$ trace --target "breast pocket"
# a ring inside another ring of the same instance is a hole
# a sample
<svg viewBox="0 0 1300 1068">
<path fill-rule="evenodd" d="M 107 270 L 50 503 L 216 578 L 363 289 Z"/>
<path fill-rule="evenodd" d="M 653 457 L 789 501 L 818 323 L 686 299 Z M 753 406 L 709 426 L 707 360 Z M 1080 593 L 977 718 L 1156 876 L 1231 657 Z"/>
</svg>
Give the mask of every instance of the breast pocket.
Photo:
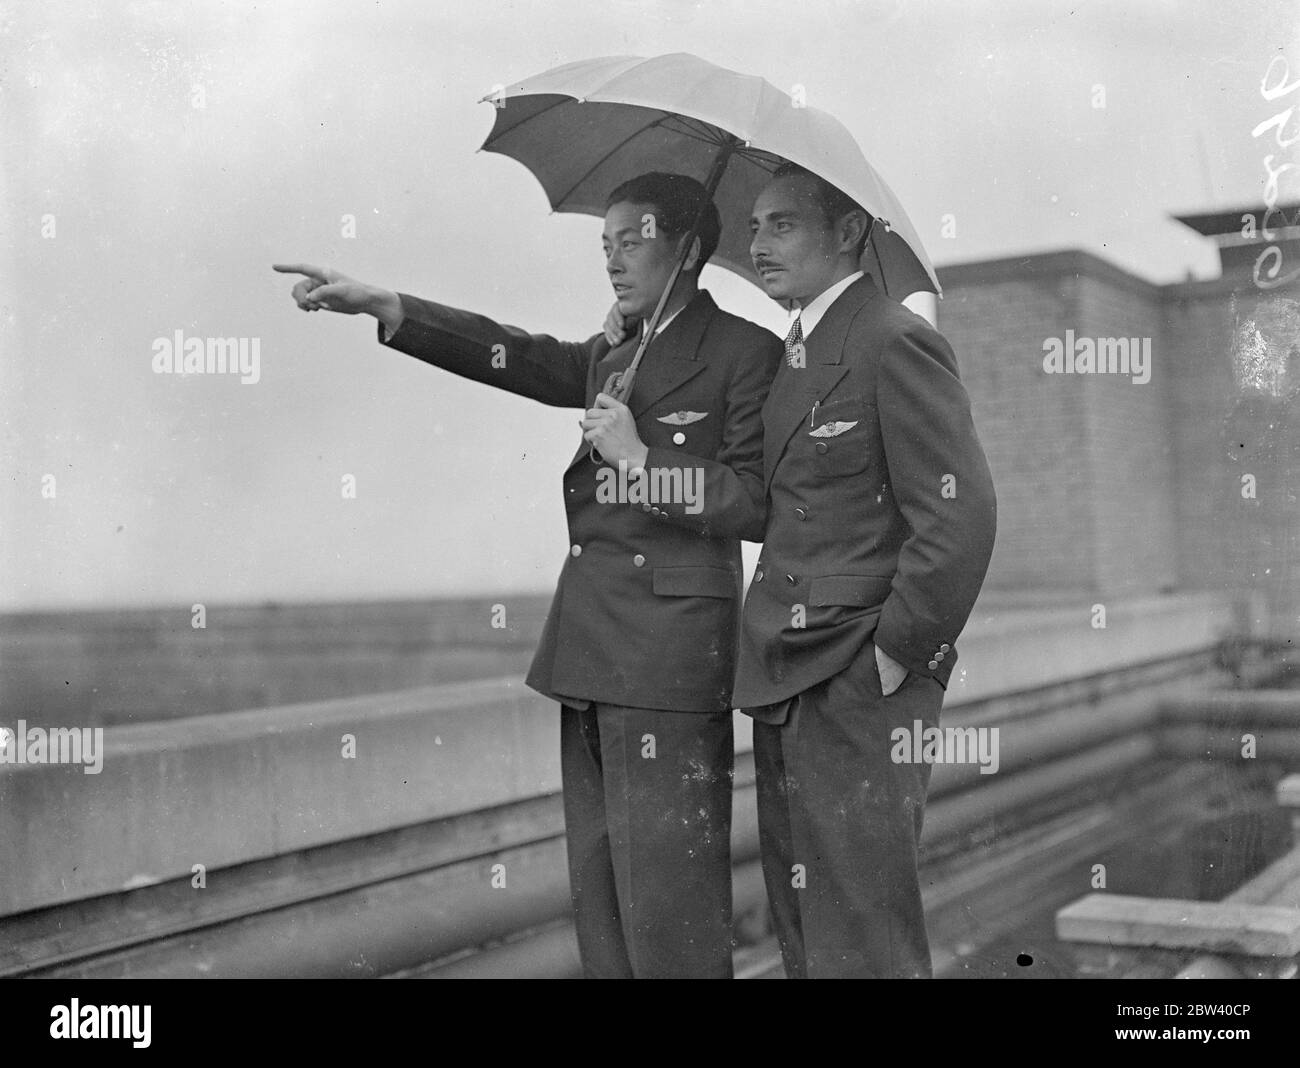
<svg viewBox="0 0 1300 1068">
<path fill-rule="evenodd" d="M 839 478 L 859 474 L 866 470 L 871 460 L 871 442 L 876 419 L 874 407 L 859 398 L 851 397 L 819 405 L 811 411 L 801 434 L 811 455 L 811 468 L 816 476 L 822 478 Z"/>
</svg>

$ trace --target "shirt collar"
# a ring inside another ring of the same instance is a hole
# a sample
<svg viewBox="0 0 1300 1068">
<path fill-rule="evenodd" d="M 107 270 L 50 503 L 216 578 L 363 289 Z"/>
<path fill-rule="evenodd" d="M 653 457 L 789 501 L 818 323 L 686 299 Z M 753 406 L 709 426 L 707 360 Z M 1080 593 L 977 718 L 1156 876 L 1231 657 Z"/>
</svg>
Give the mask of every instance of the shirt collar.
<svg viewBox="0 0 1300 1068">
<path fill-rule="evenodd" d="M 829 287 L 802 308 L 796 317 L 801 323 L 802 336 L 806 339 L 812 332 L 833 303 L 847 288 L 865 274 L 860 270 Z"/>
<path fill-rule="evenodd" d="M 662 318 L 655 331 L 656 337 L 679 315 L 681 311 L 692 302 L 688 301 L 687 304 L 678 309 L 666 318 Z M 641 324 L 641 336 L 644 336 L 645 331 L 646 321 L 642 319 Z"/>
</svg>

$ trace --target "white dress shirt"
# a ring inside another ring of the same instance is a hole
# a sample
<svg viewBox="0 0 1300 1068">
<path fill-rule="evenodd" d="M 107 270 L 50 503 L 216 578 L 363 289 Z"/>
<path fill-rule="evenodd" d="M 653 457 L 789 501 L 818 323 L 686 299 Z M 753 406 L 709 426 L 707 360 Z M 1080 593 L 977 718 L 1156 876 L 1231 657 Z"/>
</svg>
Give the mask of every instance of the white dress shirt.
<svg viewBox="0 0 1300 1068">
<path fill-rule="evenodd" d="M 679 308 L 670 315 L 660 321 L 655 330 L 655 336 L 658 336 L 680 312 L 683 308 Z M 646 325 L 646 319 L 641 320 L 641 328 L 640 335 L 644 336 Z"/>
<path fill-rule="evenodd" d="M 865 274 L 860 270 L 829 287 L 803 307 L 795 318 L 801 322 L 802 338 L 807 339 L 831 305 L 847 288 Z"/>
</svg>

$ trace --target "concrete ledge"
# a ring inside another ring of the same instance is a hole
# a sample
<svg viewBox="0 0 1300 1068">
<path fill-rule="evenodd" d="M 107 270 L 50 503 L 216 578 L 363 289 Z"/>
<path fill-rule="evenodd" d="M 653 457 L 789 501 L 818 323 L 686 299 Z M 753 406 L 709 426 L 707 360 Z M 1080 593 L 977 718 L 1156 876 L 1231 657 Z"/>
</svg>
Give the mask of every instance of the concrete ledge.
<svg viewBox="0 0 1300 1068">
<path fill-rule="evenodd" d="M 969 702 L 1212 648 L 1235 626 L 1232 598 L 1214 593 L 1198 592 L 1120 600 L 1098 596 L 1078 595 L 1076 604 L 1066 608 L 1005 608 L 994 594 L 977 604 L 970 621 L 956 643 L 960 656 L 946 693 L 945 709 Z M 1106 606 L 1106 629 L 1094 629 L 1091 624 L 1092 604 L 1099 602 Z"/>
<path fill-rule="evenodd" d="M 1277 802 L 1279 806 L 1290 810 L 1292 827 L 1297 840 L 1300 840 L 1300 774 L 1294 774 L 1286 777 L 1277 784 L 1276 791 Z"/>
<path fill-rule="evenodd" d="M 79 766 L 18 764 L 0 766 L 0 856 L 24 860 L 0 865 L 0 915 L 189 876 L 195 864 L 210 870 L 555 792 L 559 784 L 557 708 L 516 680 L 493 680 L 380 695 L 105 729 L 103 771 L 87 776 Z M 343 758 L 344 735 L 355 737 L 355 758 Z"/>
<path fill-rule="evenodd" d="M 365 887 L 286 909 L 275 910 L 36 974 L 42 977 L 87 979 L 280 978 L 290 973 L 296 978 L 375 977 L 418 966 L 422 962 L 553 922 L 569 909 L 569 890 L 563 840 L 553 839 Z M 506 885 L 495 889 L 493 879 L 503 869 Z"/>
<path fill-rule="evenodd" d="M 1228 903 L 1270 905 L 1279 907 L 1300 908 L 1300 845 L 1273 863 L 1226 898 Z"/>
<path fill-rule="evenodd" d="M 1300 690 L 1253 690 L 1209 693 L 1163 700 L 1159 703 L 1160 720 L 1169 723 L 1205 723 L 1220 727 L 1259 726 L 1265 725 L 1300 728 Z"/>
<path fill-rule="evenodd" d="M 407 880 L 459 864 L 501 860 L 508 852 L 549 842 L 558 846 L 556 879 L 567 880 L 561 797 L 553 794 L 234 866 L 211 872 L 204 887 L 196 889 L 189 878 L 40 909 L 0 919 L 0 977 L 80 967 L 87 961 L 112 956 L 124 968 L 127 961 L 149 957 L 155 945 L 169 939 L 172 945 L 221 945 L 248 919 L 276 914 L 282 922 L 315 914 L 321 903 L 349 895 L 368 909 L 370 888 Z M 759 854 L 753 759 L 743 754 L 737 758 L 731 847 L 734 864 L 750 861 Z M 471 887 L 455 908 L 472 918 L 482 887 Z M 451 900 L 443 900 L 439 907 L 453 908 Z"/>
<path fill-rule="evenodd" d="M 1153 741 L 1144 734 L 1134 734 L 1062 759 L 1050 760 L 1007 777 L 989 776 L 978 788 L 943 797 L 926 806 L 921 846 L 924 850 L 939 840 L 962 834 L 1009 811 L 1032 811 L 1033 806 L 1064 792 L 1154 761 L 1158 755 Z"/>
<path fill-rule="evenodd" d="M 1158 731 L 1160 751 L 1167 755 L 1189 759 L 1215 759 L 1229 762 L 1251 760 L 1279 762 L 1295 765 L 1300 762 L 1300 728 L 1262 727 L 1253 724 L 1229 725 L 1198 724 L 1187 726 L 1162 726 Z M 1243 733 L 1253 734 L 1256 738 L 1254 757 L 1243 756 Z"/>
<path fill-rule="evenodd" d="M 0 855 L 25 859 L 0 866 L 0 916 L 188 877 L 201 864 L 206 872 L 557 792 L 560 786 L 557 707 L 512 678 L 467 682 L 391 693 L 105 728 L 103 771 L 91 776 L 75 765 L 0 765 Z M 978 615 L 961 639 L 962 657 L 946 698 L 949 708 L 1211 649 L 1233 617 L 1228 599 L 1207 593 L 1110 602 L 1106 630 L 1093 630 L 1086 596 L 1072 609 L 1002 607 L 994 617 Z M 1106 744 L 1148 723 L 1137 698 L 1128 711 L 1103 712 L 1071 728 L 1079 749 Z M 1018 731 L 1007 750 L 1008 767 L 1032 769 L 1050 750 L 1052 729 Z M 936 769 L 935 794 L 986 784 L 971 769 Z M 737 750 L 752 749 L 752 722 L 736 716 Z M 345 736 L 355 740 L 355 758 L 343 757 Z M 949 823 L 946 812 L 935 819 L 936 829 Z M 1043 727 L 1067 724 L 1065 715 Z"/>
<path fill-rule="evenodd" d="M 1300 910 L 1279 907 L 1148 898 L 1097 893 L 1085 896 L 1056 913 L 1056 932 L 1062 940 L 1145 947 L 1190 948 L 1255 956 L 1288 957 L 1300 954 Z"/>
<path fill-rule="evenodd" d="M 1158 695 L 1188 691 L 1204 680 L 1185 675 L 1194 669 L 1183 663 L 1183 676 L 1161 681 L 1149 680 L 1133 689 L 1114 692 L 1072 692 L 1066 683 L 1039 695 L 1035 714 L 1023 714 L 1018 702 L 994 700 L 993 707 L 945 712 L 941 721 L 946 729 L 967 730 L 973 727 L 996 727 L 999 733 L 999 764 L 997 773 L 984 773 L 976 762 L 934 765 L 928 793 L 931 807 L 935 798 L 963 789 L 988 787 L 1018 772 L 1038 770 L 1053 761 L 1077 757 L 1093 747 L 1145 735 L 1157 722 L 1156 702 Z"/>
<path fill-rule="evenodd" d="M 935 268 L 940 283 L 948 293 L 947 301 L 959 299 L 961 288 L 993 284 L 1004 281 L 1029 282 L 1045 280 L 1057 277 L 1087 277 L 1108 283 L 1126 292 L 1139 294 L 1150 300 L 1158 300 L 1160 287 L 1121 268 L 1101 257 L 1082 249 L 1066 249 L 951 264 Z"/>
</svg>

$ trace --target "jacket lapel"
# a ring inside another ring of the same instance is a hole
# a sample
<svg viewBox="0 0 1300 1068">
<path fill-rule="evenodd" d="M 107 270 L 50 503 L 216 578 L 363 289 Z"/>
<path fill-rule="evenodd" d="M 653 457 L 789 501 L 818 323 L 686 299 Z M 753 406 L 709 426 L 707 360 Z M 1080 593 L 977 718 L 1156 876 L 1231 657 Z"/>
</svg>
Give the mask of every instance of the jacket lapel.
<svg viewBox="0 0 1300 1068">
<path fill-rule="evenodd" d="M 763 410 L 765 486 L 770 485 L 776 468 L 795 431 L 810 414 L 815 403 L 822 403 L 850 369 L 842 362 L 849 327 L 859 310 L 877 294 L 870 277 L 865 275 L 850 286 L 832 303 L 805 342 L 806 367 L 794 368 L 783 362 Z"/>
<path fill-rule="evenodd" d="M 699 291 L 674 319 L 650 344 L 638 369 L 629 404 L 633 416 L 638 417 L 658 401 L 704 370 L 706 362 L 700 355 L 700 345 L 706 329 L 717 310 L 716 305 L 707 291 Z"/>
</svg>

